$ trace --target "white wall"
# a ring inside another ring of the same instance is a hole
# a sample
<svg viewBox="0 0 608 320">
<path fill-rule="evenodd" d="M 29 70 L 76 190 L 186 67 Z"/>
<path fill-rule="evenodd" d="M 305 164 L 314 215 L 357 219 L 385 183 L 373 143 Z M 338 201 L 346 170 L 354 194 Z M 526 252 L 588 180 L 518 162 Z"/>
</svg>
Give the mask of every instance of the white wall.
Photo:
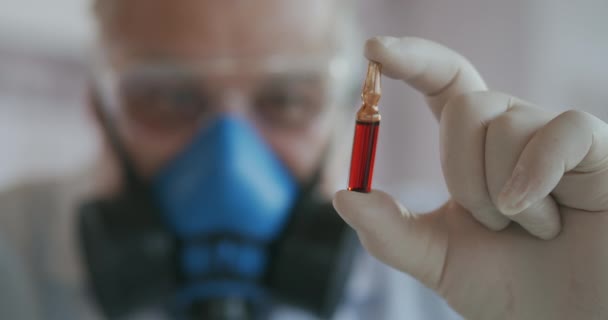
<svg viewBox="0 0 608 320">
<path fill-rule="evenodd" d="M 93 131 L 87 120 L 84 105 L 84 88 L 86 84 L 86 53 L 91 41 L 92 26 L 89 17 L 89 0 L 0 0 L 0 189 L 23 180 L 63 174 L 89 160 L 97 144 Z"/>
<path fill-rule="evenodd" d="M 46 51 L 50 50 L 64 52 L 66 48 L 71 49 L 81 48 L 89 42 L 93 27 L 90 17 L 90 6 L 91 0 L 0 0 L 0 44 L 9 42 L 13 44 Z"/>
<path fill-rule="evenodd" d="M 531 31 L 530 68 L 529 73 L 531 88 L 528 94 L 533 101 L 544 106 L 560 109 L 577 107 L 593 113 L 608 122 L 608 18 L 608 1 L 598 0 L 590 0 L 579 2 L 542 0 L 531 2 L 531 10 L 535 15 L 534 27 Z"/>
</svg>

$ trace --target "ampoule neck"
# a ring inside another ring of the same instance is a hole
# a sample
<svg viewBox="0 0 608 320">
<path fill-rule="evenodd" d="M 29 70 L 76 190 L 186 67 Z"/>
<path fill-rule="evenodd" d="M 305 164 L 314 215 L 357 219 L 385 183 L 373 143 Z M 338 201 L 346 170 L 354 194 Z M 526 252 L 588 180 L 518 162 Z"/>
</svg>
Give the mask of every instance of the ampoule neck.
<svg viewBox="0 0 608 320">
<path fill-rule="evenodd" d="M 359 109 L 357 113 L 356 118 L 357 121 L 368 122 L 376 122 L 380 121 L 381 117 L 379 110 L 377 105 L 374 105 L 368 104 L 364 102 L 360 109 Z"/>
<path fill-rule="evenodd" d="M 361 99 L 364 105 L 371 106 L 377 109 L 377 107 L 381 97 L 381 94 L 376 92 L 370 91 L 365 92 L 364 90 L 361 95 Z"/>
<path fill-rule="evenodd" d="M 361 94 L 361 98 L 364 104 L 372 106 L 377 106 L 381 96 L 381 70 L 382 66 L 378 63 L 373 61 L 369 61 L 368 68 Z"/>
</svg>

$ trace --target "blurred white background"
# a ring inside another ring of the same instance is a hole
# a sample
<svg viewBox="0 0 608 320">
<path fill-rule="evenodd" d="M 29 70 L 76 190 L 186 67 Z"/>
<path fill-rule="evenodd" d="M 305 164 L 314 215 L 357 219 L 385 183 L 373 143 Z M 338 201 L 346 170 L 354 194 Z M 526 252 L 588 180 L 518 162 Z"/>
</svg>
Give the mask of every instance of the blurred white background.
<svg viewBox="0 0 608 320">
<path fill-rule="evenodd" d="M 540 105 L 553 108 L 580 107 L 608 120 L 608 91 L 604 87 L 608 82 L 608 22 L 605 18 L 608 2 L 587 0 L 574 2 L 542 0 L 487 1 L 479 0 L 450 1 L 362 0 L 361 21 L 367 35 L 381 34 L 418 36 L 438 41 L 464 54 L 476 65 L 492 89 L 511 93 Z M 0 0 L 0 119 L 0 188 L 27 179 L 63 173 L 91 159 L 97 143 L 83 107 L 87 56 L 93 40 L 88 0 Z M 425 107 L 421 97 L 398 82 L 385 81 L 382 109 L 384 120 L 381 134 L 375 185 L 410 200 L 409 205 L 414 209 L 424 209 L 435 205 L 445 196 L 439 164 L 436 124 Z"/>
<path fill-rule="evenodd" d="M 0 189 L 23 181 L 65 173 L 90 159 L 96 147 L 96 141 L 86 118 L 83 106 L 84 90 L 86 83 L 86 57 L 92 41 L 92 22 L 89 16 L 89 1 L 77 0 L 0 0 Z"/>
</svg>

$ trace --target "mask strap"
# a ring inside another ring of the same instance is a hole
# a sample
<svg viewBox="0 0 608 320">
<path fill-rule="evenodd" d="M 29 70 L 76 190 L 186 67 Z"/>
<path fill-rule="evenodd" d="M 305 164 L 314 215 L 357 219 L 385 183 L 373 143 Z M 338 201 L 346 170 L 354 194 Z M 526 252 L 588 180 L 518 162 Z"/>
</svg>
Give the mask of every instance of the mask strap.
<svg viewBox="0 0 608 320">
<path fill-rule="evenodd" d="M 137 190 L 141 190 L 145 185 L 137 173 L 131 160 L 118 134 L 118 130 L 107 112 L 105 112 L 98 92 L 93 88 L 90 92 L 91 97 L 90 97 L 96 119 L 97 119 L 101 126 L 103 133 L 108 140 L 113 151 L 116 155 L 123 172 L 124 177 L 127 190 L 132 191 Z"/>
</svg>

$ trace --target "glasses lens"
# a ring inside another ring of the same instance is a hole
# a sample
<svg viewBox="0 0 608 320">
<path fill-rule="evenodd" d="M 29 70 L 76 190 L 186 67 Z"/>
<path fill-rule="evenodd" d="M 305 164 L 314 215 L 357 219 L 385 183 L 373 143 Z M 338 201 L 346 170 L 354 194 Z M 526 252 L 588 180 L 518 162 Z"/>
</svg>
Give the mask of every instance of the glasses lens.
<svg viewBox="0 0 608 320">
<path fill-rule="evenodd" d="M 152 77 L 132 76 L 123 78 L 120 87 L 121 101 L 125 112 L 131 119 L 151 129 L 159 130 L 194 125 L 208 112 L 209 104 L 206 94 L 201 90 L 200 81 L 191 77 Z"/>
<path fill-rule="evenodd" d="M 281 76 L 275 76 L 261 85 L 253 97 L 254 111 L 256 116 L 266 124 L 278 127 L 285 127 L 296 128 L 305 126 L 309 124 L 318 116 L 327 104 L 326 94 L 327 88 L 322 76 L 318 75 L 285 75 Z"/>
</svg>

